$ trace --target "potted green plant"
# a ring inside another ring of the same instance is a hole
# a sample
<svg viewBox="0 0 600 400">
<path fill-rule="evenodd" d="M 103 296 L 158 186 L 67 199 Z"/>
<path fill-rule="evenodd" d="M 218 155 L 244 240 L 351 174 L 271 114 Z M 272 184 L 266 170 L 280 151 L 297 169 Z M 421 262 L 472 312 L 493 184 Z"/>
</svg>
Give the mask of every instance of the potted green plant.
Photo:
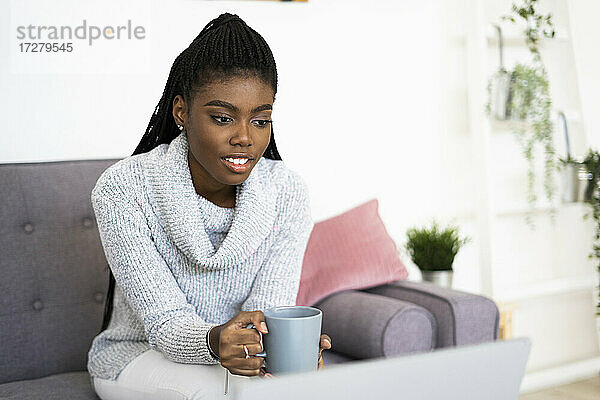
<svg viewBox="0 0 600 400">
<path fill-rule="evenodd" d="M 446 287 L 451 288 L 453 271 L 452 267 L 454 259 L 460 248 L 470 240 L 470 238 L 460 238 L 458 232 L 458 228 L 454 226 L 450 226 L 442 230 L 434 219 L 431 228 L 422 228 L 412 227 L 407 230 L 407 242 L 405 247 L 412 260 L 420 270 L 424 280 Z"/>
<path fill-rule="evenodd" d="M 592 216 L 595 222 L 595 233 L 594 238 L 593 251 L 589 253 L 588 258 L 595 258 L 598 262 L 596 267 L 600 278 L 600 190 L 599 186 L 600 178 L 600 153 L 590 148 L 582 163 L 584 167 L 580 174 L 580 180 L 587 182 L 583 186 L 579 196 L 592 209 L 584 214 L 583 219 L 586 219 Z M 595 296 L 597 301 L 596 310 L 597 321 L 600 335 L 600 303 L 600 286 L 596 286 L 596 292 Z M 560 160 L 564 165 L 574 161 L 567 159 Z"/>
<path fill-rule="evenodd" d="M 569 157 L 560 160 L 563 165 L 573 165 L 579 169 L 578 180 L 579 182 L 576 201 L 582 201 L 590 206 L 592 216 L 595 222 L 595 230 L 593 246 L 593 251 L 588 254 L 588 258 L 596 258 L 597 262 L 596 267 L 598 274 L 599 284 L 594 286 L 593 294 L 593 298 L 596 303 L 596 309 L 595 313 L 596 319 L 596 326 L 599 342 L 600 340 L 600 187 L 600 153 L 590 148 L 585 158 L 581 161 L 576 161 Z M 583 216 L 583 220 L 589 218 L 590 212 L 586 212 Z"/>
<path fill-rule="evenodd" d="M 597 196 L 598 184 L 600 177 L 600 153 L 590 148 L 586 156 L 583 161 L 583 165 L 585 166 L 585 171 L 582 177 L 586 179 L 588 183 L 587 186 L 583 192 L 583 200 L 594 207 L 598 206 Z M 599 220 L 595 217 L 597 222 Z"/>
<path fill-rule="evenodd" d="M 591 177 L 593 174 L 589 173 L 584 162 L 585 157 L 577 158 L 572 157 L 571 153 L 570 142 L 567 119 L 563 111 L 558 111 L 559 120 L 562 120 L 566 147 L 566 151 L 567 157 L 559 159 L 560 165 L 562 184 L 562 194 L 561 198 L 563 203 L 569 203 L 582 202 L 591 198 L 592 184 Z M 589 165 L 590 160 L 587 161 Z"/>
<path fill-rule="evenodd" d="M 564 158 L 559 158 L 560 165 L 564 175 L 563 180 L 563 203 L 584 202 L 593 204 L 593 200 L 594 191 L 597 187 L 597 181 L 600 175 L 600 157 L 598 152 L 589 149 L 586 157 L 582 159 L 575 159 L 569 154 Z"/>
<path fill-rule="evenodd" d="M 507 85 L 508 95 L 499 97 L 493 89 L 494 84 L 497 79 L 496 74 L 489 79 L 488 86 L 488 101 L 486 105 L 486 115 L 501 119 L 506 119 L 511 129 L 515 134 L 520 145 L 522 153 L 528 164 L 528 202 L 532 207 L 538 198 L 534 191 L 535 181 L 535 167 L 534 151 L 537 145 L 543 146 L 544 152 L 544 187 L 545 197 L 551 202 L 555 192 L 554 173 L 559 167 L 556 160 L 553 139 L 553 125 L 551 119 L 551 100 L 547 73 L 539 51 L 538 45 L 543 37 L 554 38 L 555 32 L 551 14 L 541 15 L 535 9 L 536 0 L 524 0 L 522 5 L 512 4 L 512 10 L 513 14 L 502 16 L 502 20 L 514 23 L 524 23 L 524 29 L 525 41 L 532 56 L 531 64 L 517 63 L 509 73 L 511 82 Z M 507 102 L 506 106 L 500 107 L 494 103 L 498 98 L 505 98 Z M 504 117 L 500 118 L 491 110 L 506 109 Z M 527 222 L 531 223 L 530 216 L 527 214 Z M 552 209 L 553 220 L 555 209 Z"/>
</svg>

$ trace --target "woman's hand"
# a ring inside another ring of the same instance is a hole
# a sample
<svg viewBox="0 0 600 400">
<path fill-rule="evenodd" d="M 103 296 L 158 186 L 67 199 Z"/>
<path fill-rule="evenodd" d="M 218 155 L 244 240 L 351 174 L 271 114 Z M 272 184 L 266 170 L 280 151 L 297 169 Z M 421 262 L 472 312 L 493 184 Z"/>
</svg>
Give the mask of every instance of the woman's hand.
<svg viewBox="0 0 600 400">
<path fill-rule="evenodd" d="M 261 367 L 264 361 L 264 357 L 254 356 L 263 351 L 262 347 L 260 343 L 261 337 L 257 330 L 264 334 L 268 333 L 263 311 L 258 310 L 256 311 L 242 311 L 221 327 L 218 346 L 221 365 L 226 368 L 233 374 L 248 376 L 252 376 L 261 375 Z M 254 324 L 257 329 L 249 329 L 245 327 L 250 323 Z M 244 344 L 248 351 L 249 358 L 246 358 L 246 354 L 244 348 Z"/>
<path fill-rule="evenodd" d="M 327 334 L 322 334 L 320 337 L 319 351 L 318 364 L 318 370 L 324 368 L 325 364 L 322 355 L 322 350 L 327 349 L 331 349 L 332 345 L 331 344 L 331 339 Z M 270 377 L 274 376 L 270 373 L 266 372 L 265 368 L 261 366 L 259 376 Z"/>
<path fill-rule="evenodd" d="M 319 352 L 318 365 L 318 369 L 321 369 L 325 367 L 325 364 L 321 353 L 323 349 L 331 349 L 332 345 L 331 344 L 331 339 L 328 335 L 324 334 L 322 334 L 320 338 Z"/>
</svg>

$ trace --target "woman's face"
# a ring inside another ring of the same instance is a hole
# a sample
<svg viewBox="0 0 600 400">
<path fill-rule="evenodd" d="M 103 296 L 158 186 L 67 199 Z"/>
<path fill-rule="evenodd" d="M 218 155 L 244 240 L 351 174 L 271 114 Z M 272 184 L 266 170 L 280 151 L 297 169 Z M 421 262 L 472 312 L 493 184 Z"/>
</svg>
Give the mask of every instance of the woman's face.
<svg viewBox="0 0 600 400">
<path fill-rule="evenodd" d="M 270 141 L 271 133 L 271 117 L 274 95 L 272 88 L 257 78 L 235 78 L 222 82 L 216 82 L 204 86 L 202 90 L 197 92 L 191 104 L 186 104 L 180 95 L 176 96 L 173 103 L 173 113 L 176 123 L 182 124 L 187 132 L 189 147 L 188 161 L 193 181 L 197 192 L 215 203 L 229 203 L 235 199 L 235 186 L 245 181 L 254 167 L 265 151 Z M 243 166 L 224 160 L 229 156 L 236 158 L 250 158 Z"/>
</svg>

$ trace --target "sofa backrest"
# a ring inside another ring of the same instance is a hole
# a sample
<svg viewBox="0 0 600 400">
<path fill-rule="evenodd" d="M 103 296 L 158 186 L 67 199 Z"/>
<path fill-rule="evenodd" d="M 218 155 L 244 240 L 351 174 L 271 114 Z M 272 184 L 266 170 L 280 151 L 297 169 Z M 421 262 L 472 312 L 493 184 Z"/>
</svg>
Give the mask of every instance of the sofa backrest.
<svg viewBox="0 0 600 400">
<path fill-rule="evenodd" d="M 92 340 L 101 328 L 109 275 L 109 269 L 100 240 L 90 199 L 91 191 L 101 173 L 119 159 L 105 159 L 13 164 L 0 164 L 0 383 L 41 377 L 57 373 L 82 370 L 86 369 L 88 351 Z"/>
</svg>

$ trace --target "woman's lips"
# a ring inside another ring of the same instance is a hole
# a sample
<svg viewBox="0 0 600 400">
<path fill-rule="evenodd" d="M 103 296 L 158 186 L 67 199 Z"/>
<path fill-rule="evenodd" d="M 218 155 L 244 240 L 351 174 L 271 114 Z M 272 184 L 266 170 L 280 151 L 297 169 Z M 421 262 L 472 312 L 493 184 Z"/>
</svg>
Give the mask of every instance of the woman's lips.
<svg viewBox="0 0 600 400">
<path fill-rule="evenodd" d="M 227 159 L 221 159 L 226 166 L 232 171 L 235 173 L 242 173 L 246 172 L 249 168 L 250 166 L 251 160 L 249 160 L 244 164 L 235 164 L 226 160 Z"/>
</svg>

